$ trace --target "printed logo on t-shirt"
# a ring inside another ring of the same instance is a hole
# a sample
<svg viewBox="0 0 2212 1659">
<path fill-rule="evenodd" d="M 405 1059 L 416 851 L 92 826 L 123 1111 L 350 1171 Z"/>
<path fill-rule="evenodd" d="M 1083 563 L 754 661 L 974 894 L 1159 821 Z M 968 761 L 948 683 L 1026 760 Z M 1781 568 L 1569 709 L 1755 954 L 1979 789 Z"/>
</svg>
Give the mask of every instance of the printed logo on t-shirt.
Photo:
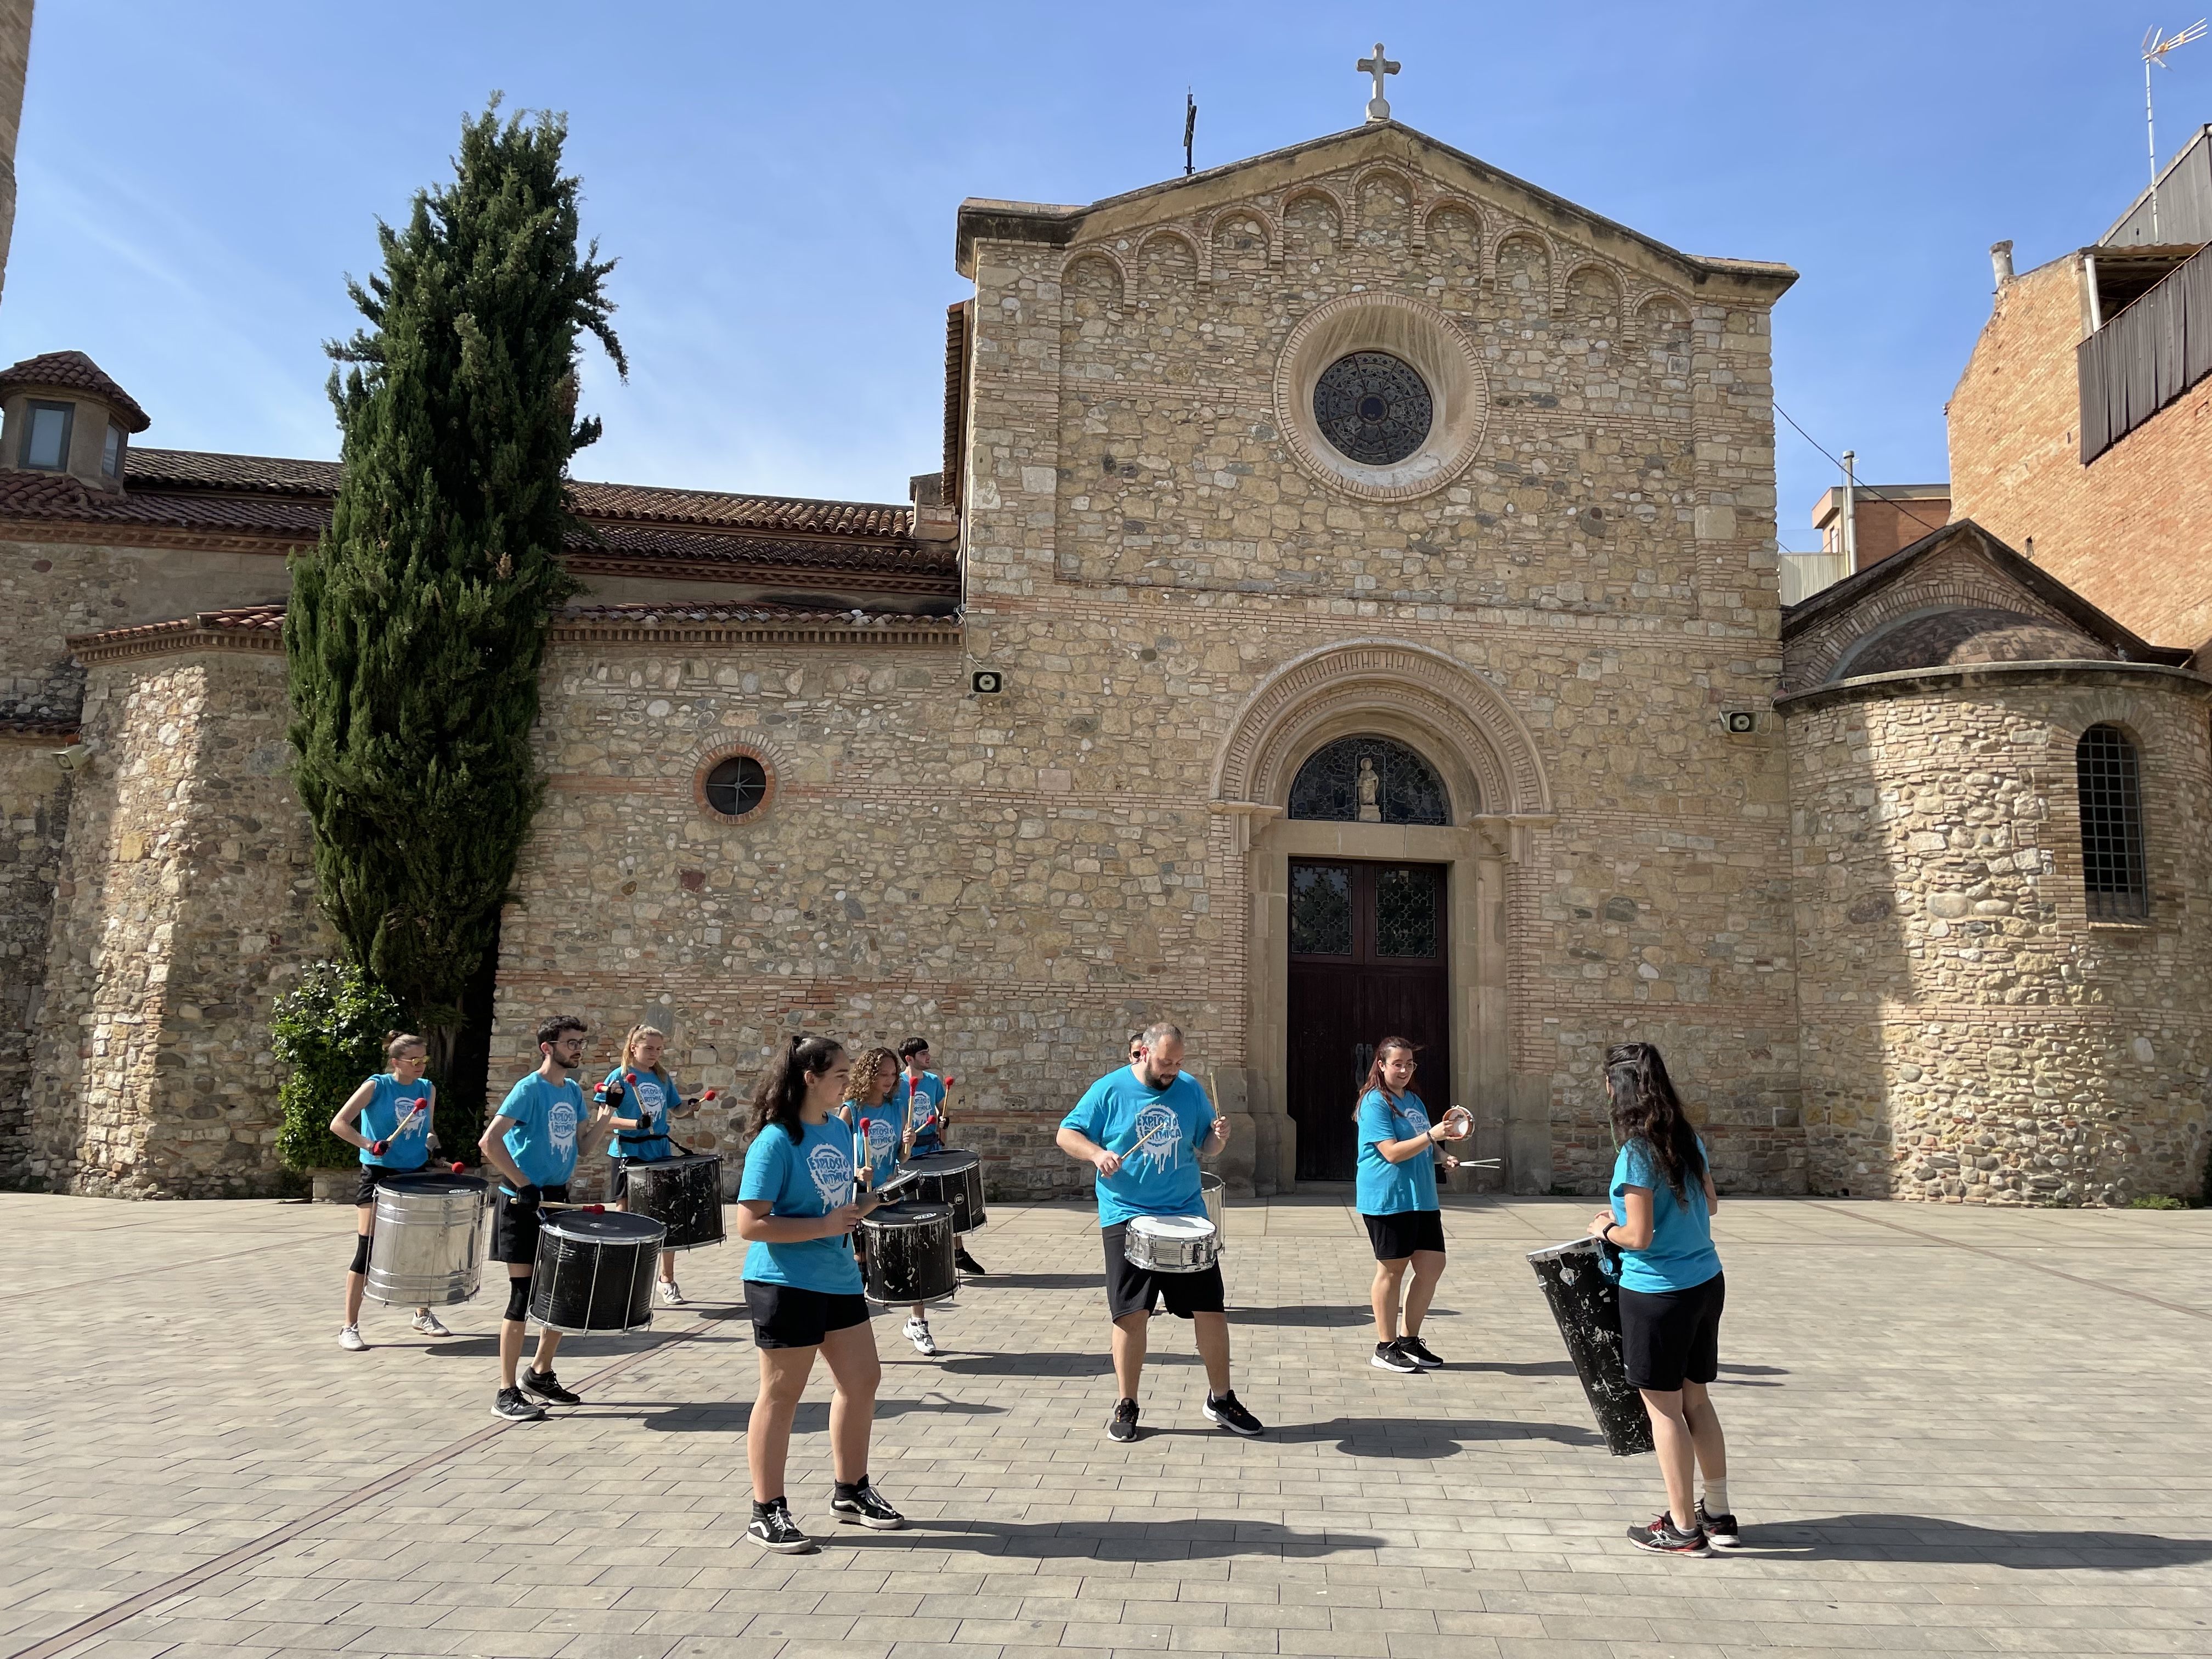
<svg viewBox="0 0 2212 1659">
<path fill-rule="evenodd" d="M 1404 1133 L 1401 1138 L 1407 1139 L 1427 1133 L 1431 1126 L 1425 1112 L 1417 1108 L 1401 1103 L 1394 1108 L 1394 1118 L 1396 1127 Z"/>
<path fill-rule="evenodd" d="M 656 1079 L 641 1079 L 635 1090 L 641 1116 L 648 1121 L 658 1113 L 664 1102 L 664 1093 Z"/>
<path fill-rule="evenodd" d="M 564 1097 L 556 1101 L 549 1111 L 547 1121 L 549 1137 L 553 1146 L 564 1154 L 573 1149 L 576 1139 L 577 1119 L 574 1105 Z"/>
<path fill-rule="evenodd" d="M 1140 1165 L 1148 1173 L 1162 1173 L 1179 1167 L 1181 1149 L 1181 1124 L 1174 1110 L 1164 1103 L 1154 1103 L 1139 1110 L 1133 1125 L 1136 1139 L 1129 1162 Z"/>
<path fill-rule="evenodd" d="M 881 1160 L 889 1151 L 892 1142 L 892 1123 L 887 1117 L 866 1119 L 869 1161 L 872 1164 Z"/>
<path fill-rule="evenodd" d="M 844 1149 L 830 1142 L 817 1143 L 806 1157 L 807 1171 L 827 1212 L 848 1201 L 853 1176 L 851 1162 Z"/>
</svg>

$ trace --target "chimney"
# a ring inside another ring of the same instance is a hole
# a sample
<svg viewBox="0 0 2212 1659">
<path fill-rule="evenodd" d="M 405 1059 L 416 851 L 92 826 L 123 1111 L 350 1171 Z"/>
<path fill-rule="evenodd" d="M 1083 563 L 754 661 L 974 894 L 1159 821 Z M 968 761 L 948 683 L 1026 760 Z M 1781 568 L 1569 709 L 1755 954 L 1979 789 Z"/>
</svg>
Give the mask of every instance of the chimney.
<svg viewBox="0 0 2212 1659">
<path fill-rule="evenodd" d="M 1992 243 L 1990 252 L 1996 289 L 2000 290 L 2014 278 L 2013 251 L 2014 244 L 2010 239 Z"/>
</svg>

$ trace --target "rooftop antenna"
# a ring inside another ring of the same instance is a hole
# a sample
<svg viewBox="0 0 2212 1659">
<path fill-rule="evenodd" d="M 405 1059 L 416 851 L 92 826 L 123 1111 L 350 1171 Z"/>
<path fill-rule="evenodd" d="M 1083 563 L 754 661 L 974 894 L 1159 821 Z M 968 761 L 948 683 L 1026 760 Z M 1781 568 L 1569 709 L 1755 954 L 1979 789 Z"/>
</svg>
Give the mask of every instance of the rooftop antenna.
<svg viewBox="0 0 2212 1659">
<path fill-rule="evenodd" d="M 1186 103 L 1186 117 L 1183 132 L 1183 147 L 1185 150 L 1185 176 L 1189 178 L 1194 173 L 1193 149 L 1197 109 L 1192 90 L 1187 87 Z"/>
<path fill-rule="evenodd" d="M 2159 241 L 2157 189 L 2159 172 L 2153 107 L 2152 66 L 2171 67 L 2166 59 L 2172 50 L 2205 37 L 2208 21 L 2201 20 L 2169 37 L 2154 26 L 2144 37 L 2141 51 L 2145 70 L 2146 119 L 2149 155 L 2151 235 L 2154 245 Z"/>
</svg>

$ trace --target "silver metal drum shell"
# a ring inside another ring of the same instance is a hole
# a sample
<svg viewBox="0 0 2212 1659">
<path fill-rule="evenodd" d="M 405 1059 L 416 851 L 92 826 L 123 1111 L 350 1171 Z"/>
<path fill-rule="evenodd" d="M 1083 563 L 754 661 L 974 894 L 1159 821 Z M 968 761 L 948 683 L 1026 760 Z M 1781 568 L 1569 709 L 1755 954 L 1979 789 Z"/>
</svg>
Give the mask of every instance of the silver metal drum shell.
<svg viewBox="0 0 2212 1659">
<path fill-rule="evenodd" d="M 484 1250 L 484 1182 L 473 1181 L 437 1194 L 411 1192 L 380 1185 L 377 1188 L 372 1248 L 364 1293 L 370 1299 L 386 1304 L 433 1307 L 465 1303 L 479 1292 Z"/>
</svg>

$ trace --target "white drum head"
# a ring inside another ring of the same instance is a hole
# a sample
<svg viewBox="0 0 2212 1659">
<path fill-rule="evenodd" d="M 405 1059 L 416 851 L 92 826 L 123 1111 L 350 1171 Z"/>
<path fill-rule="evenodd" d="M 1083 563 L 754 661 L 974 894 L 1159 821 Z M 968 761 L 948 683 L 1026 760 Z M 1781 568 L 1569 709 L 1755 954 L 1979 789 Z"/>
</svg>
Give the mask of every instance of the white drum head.
<svg viewBox="0 0 2212 1659">
<path fill-rule="evenodd" d="M 1210 1237 L 1216 1231 L 1211 1221 L 1202 1217 L 1147 1217 L 1133 1218 L 1128 1224 L 1132 1230 L 1167 1239 L 1187 1240 Z"/>
</svg>

